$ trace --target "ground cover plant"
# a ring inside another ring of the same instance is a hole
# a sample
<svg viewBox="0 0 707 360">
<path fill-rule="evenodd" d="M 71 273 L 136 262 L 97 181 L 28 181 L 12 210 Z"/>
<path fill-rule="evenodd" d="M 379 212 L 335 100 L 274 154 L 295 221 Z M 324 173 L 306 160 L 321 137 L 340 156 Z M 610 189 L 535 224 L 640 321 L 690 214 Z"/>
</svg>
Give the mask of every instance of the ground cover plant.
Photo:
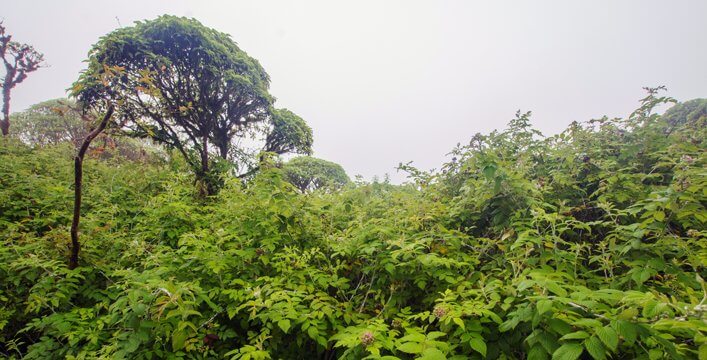
<svg viewBox="0 0 707 360">
<path fill-rule="evenodd" d="M 544 137 L 531 126 L 531 114 L 519 112 L 506 129 L 472 137 L 467 145 L 455 147 L 440 171 L 426 172 L 405 163 L 399 167 L 410 174 L 407 185 L 361 181 L 306 191 L 288 180 L 288 167 L 264 156 L 254 176 L 246 180 L 224 174 L 217 194 L 205 196 L 194 183 L 191 166 L 177 153 L 166 150 L 134 159 L 94 146 L 85 158 L 81 256 L 77 269 L 68 269 L 74 146 L 69 142 L 35 145 L 10 137 L 0 139 L 0 339 L 0 355 L 12 359 L 525 359 L 707 359 L 707 230 L 705 152 L 707 101 L 695 100 L 677 104 L 660 116 L 654 108 L 675 101 L 650 88 L 639 109 L 626 119 L 601 119 L 572 124 L 559 135 Z"/>
</svg>

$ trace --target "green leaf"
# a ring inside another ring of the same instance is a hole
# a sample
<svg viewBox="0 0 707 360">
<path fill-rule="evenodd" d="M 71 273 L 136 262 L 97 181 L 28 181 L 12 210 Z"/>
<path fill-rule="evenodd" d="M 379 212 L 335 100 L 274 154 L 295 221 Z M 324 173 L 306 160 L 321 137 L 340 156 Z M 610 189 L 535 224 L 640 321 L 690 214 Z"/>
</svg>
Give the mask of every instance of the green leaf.
<svg viewBox="0 0 707 360">
<path fill-rule="evenodd" d="M 310 338 L 313 339 L 317 339 L 319 333 L 317 327 L 314 326 L 310 326 L 307 330 L 307 332 Z"/>
<path fill-rule="evenodd" d="M 643 284 L 646 281 L 653 275 L 653 271 L 654 270 L 649 267 L 644 267 L 639 269 L 635 269 L 633 273 L 632 274 L 631 278 L 639 285 Z"/>
<path fill-rule="evenodd" d="M 552 360 L 575 360 L 579 358 L 583 352 L 583 348 L 580 344 L 576 343 L 565 343 L 555 351 L 552 356 Z"/>
<path fill-rule="evenodd" d="M 443 352 L 436 348 L 428 348 L 423 351 L 422 356 L 417 359 L 419 360 L 446 360 L 446 357 Z"/>
<path fill-rule="evenodd" d="M 172 346 L 174 351 L 180 350 L 185 347 L 184 346 L 187 337 L 187 333 L 183 331 L 174 331 L 171 338 L 172 342 Z"/>
<path fill-rule="evenodd" d="M 616 351 L 618 344 L 618 340 L 619 342 L 618 336 L 616 332 L 613 328 L 607 326 L 596 330 L 596 334 L 599 338 L 607 347 L 613 351 Z"/>
<path fill-rule="evenodd" d="M 284 332 L 287 333 L 291 325 L 290 320 L 288 319 L 283 319 L 277 322 L 278 327 Z"/>
<path fill-rule="evenodd" d="M 397 348 L 397 350 L 407 353 L 413 354 L 417 354 L 421 353 L 423 349 L 423 345 L 418 343 L 409 342 L 401 344 Z"/>
<path fill-rule="evenodd" d="M 465 330 L 465 325 L 462 319 L 458 318 L 452 318 L 453 322 L 458 325 L 458 326 L 464 330 Z"/>
<path fill-rule="evenodd" d="M 542 315 L 543 314 L 551 310 L 553 306 L 552 300 L 548 300 L 544 299 L 537 302 L 536 306 L 538 314 Z"/>
<path fill-rule="evenodd" d="M 666 215 L 665 214 L 663 211 L 657 211 L 653 213 L 653 217 L 658 221 L 659 221 L 663 222 L 661 221 L 665 220 Z"/>
<path fill-rule="evenodd" d="M 595 336 L 593 336 L 586 340 L 585 339 L 584 345 L 588 353 L 596 360 L 602 360 L 606 359 L 605 349 L 600 340 Z"/>
<path fill-rule="evenodd" d="M 589 337 L 590 336 L 587 332 L 583 331 L 578 331 L 562 336 L 560 339 L 560 341 L 576 339 L 584 339 Z"/>
<path fill-rule="evenodd" d="M 423 334 L 417 333 L 413 333 L 405 336 L 399 339 L 400 342 L 415 342 L 420 343 L 425 341 L 427 337 Z"/>
<path fill-rule="evenodd" d="M 438 331 L 432 331 L 426 335 L 426 339 L 429 340 L 433 340 L 447 335 L 446 333 Z M 417 342 L 422 342 L 426 340 L 424 339 L 420 341 Z"/>
<path fill-rule="evenodd" d="M 482 170 L 483 173 L 487 180 L 492 180 L 494 176 L 497 169 L 497 168 L 496 164 L 487 164 Z"/>
<path fill-rule="evenodd" d="M 707 360 L 707 344 L 704 344 L 700 346 L 698 352 L 698 359 L 701 360 Z"/>
<path fill-rule="evenodd" d="M 553 281 L 548 281 L 543 285 L 551 292 L 561 297 L 565 297 L 567 296 L 567 292 L 560 285 Z"/>
<path fill-rule="evenodd" d="M 637 309 L 632 307 L 633 308 L 628 308 L 622 311 L 618 316 L 619 319 L 628 320 L 629 320 L 638 315 L 638 311 Z"/>
<path fill-rule="evenodd" d="M 624 340 L 628 345 L 632 345 L 637 338 L 637 332 L 636 325 L 624 320 L 617 320 L 614 327 L 618 333 Z"/>
<path fill-rule="evenodd" d="M 530 360 L 545 360 L 549 359 L 548 354 L 544 348 L 540 345 L 536 344 L 530 350 L 527 355 L 527 359 Z"/>
<path fill-rule="evenodd" d="M 469 342 L 470 347 L 481 354 L 485 357 L 487 353 L 487 346 L 483 339 L 477 338 L 472 338 Z"/>
<path fill-rule="evenodd" d="M 589 327 L 598 328 L 602 327 L 602 323 L 599 321 L 595 319 L 584 318 L 576 321 L 572 323 L 572 324 L 576 326 Z"/>
</svg>

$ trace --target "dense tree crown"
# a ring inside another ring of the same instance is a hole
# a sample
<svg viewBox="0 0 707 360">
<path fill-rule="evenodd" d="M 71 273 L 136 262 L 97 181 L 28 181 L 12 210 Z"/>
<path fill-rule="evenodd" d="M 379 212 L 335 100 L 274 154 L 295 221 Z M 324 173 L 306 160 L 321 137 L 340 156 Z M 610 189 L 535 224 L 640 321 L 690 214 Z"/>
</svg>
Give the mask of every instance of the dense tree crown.
<svg viewBox="0 0 707 360">
<path fill-rule="evenodd" d="M 197 20 L 168 16 L 163 16 L 151 21 L 139 22 L 134 26 L 119 29 L 103 37 L 91 50 L 87 69 L 74 86 L 73 93 L 82 103 L 91 105 L 107 99 L 118 104 L 116 115 L 122 125 L 128 128 L 134 135 L 150 137 L 179 151 L 201 179 L 213 184 L 212 156 L 249 163 L 243 156 L 252 155 L 235 147 L 234 139 L 252 137 L 268 138 L 268 131 L 278 130 L 278 113 L 273 107 L 274 99 L 268 92 L 270 80 L 262 66 L 238 47 L 228 35 L 203 26 Z M 292 125 L 302 132 L 309 132 L 309 138 L 287 142 L 281 133 L 271 137 L 290 146 L 282 147 L 272 145 L 273 150 L 307 152 L 311 145 L 311 133 L 304 120 Z"/>
<path fill-rule="evenodd" d="M 325 160 L 307 156 L 301 156 L 292 159 L 283 165 L 283 169 L 285 178 L 302 192 L 307 192 L 320 189 L 329 190 L 337 190 L 351 182 L 344 169 L 338 164 Z"/>
<path fill-rule="evenodd" d="M 67 142 L 78 146 L 87 133 L 88 124 L 82 118 L 82 114 L 73 100 L 65 99 L 53 99 L 34 104 L 24 111 L 12 114 L 11 118 L 14 125 L 13 136 L 32 146 L 42 146 L 55 145 Z"/>
</svg>

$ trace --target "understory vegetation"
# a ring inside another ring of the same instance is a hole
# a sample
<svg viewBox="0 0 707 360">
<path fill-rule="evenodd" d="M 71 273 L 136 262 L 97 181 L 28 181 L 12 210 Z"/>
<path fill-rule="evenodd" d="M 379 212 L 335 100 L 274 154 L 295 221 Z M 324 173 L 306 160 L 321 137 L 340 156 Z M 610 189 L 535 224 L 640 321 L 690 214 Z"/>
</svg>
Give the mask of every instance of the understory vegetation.
<svg viewBox="0 0 707 360">
<path fill-rule="evenodd" d="M 671 101 L 652 88 L 639 109 L 626 119 L 602 119 L 572 124 L 558 136 L 544 137 L 531 127 L 530 114 L 519 112 L 505 130 L 474 136 L 467 145 L 455 148 L 439 171 L 429 172 L 401 164 L 410 176 L 407 184 L 349 182 L 340 189 L 298 189 L 276 164 L 263 165 L 253 178 L 245 180 L 224 175 L 219 193 L 204 197 L 195 185 L 190 166 L 179 156 L 112 157 L 94 148 L 85 161 L 81 256 L 77 269 L 67 267 L 70 239 L 73 147 L 70 142 L 31 147 L 11 138 L 0 138 L 0 355 L 12 359 L 207 359 L 211 358 L 258 359 L 707 359 L 707 256 L 706 101 L 695 100 L 674 106 L 662 116 L 653 113 L 654 107 Z"/>
</svg>

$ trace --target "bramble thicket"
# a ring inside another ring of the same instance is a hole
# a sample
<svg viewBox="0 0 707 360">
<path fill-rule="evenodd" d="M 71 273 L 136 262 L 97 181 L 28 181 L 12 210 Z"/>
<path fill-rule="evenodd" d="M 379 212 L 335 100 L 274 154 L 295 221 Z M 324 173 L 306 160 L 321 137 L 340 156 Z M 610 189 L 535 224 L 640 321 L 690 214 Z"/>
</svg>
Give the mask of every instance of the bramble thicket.
<svg viewBox="0 0 707 360">
<path fill-rule="evenodd" d="M 505 129 L 471 137 L 468 144 L 455 147 L 438 171 L 424 171 L 404 163 L 398 168 L 410 174 L 406 183 L 351 181 L 336 163 L 320 162 L 331 170 L 306 171 L 308 161 L 296 160 L 293 166 L 274 156 L 256 156 L 246 178 L 212 158 L 205 163 L 222 169 L 206 194 L 193 175 L 201 167 L 199 152 L 149 141 L 150 123 L 136 123 L 145 131 L 139 139 L 117 130 L 96 139 L 85 159 L 79 262 L 75 270 L 69 267 L 75 146 L 72 140 L 32 142 L 37 134 L 0 138 L 0 352 L 8 359 L 487 359 L 707 359 L 707 179 L 705 145 L 707 134 L 707 100 L 699 99 L 679 103 L 656 89 L 650 89 L 637 110 L 625 118 L 605 118 L 572 124 L 558 135 L 544 136 L 532 126 L 530 113 L 518 112 Z M 17 122 L 22 134 L 41 131 Z M 324 174 L 332 172 L 336 179 L 302 178 Z M 121 112 L 121 99 L 115 100 L 117 114 Z M 187 121 L 190 109 L 179 109 Z M 264 104 L 256 111 L 271 114 Z"/>
</svg>

